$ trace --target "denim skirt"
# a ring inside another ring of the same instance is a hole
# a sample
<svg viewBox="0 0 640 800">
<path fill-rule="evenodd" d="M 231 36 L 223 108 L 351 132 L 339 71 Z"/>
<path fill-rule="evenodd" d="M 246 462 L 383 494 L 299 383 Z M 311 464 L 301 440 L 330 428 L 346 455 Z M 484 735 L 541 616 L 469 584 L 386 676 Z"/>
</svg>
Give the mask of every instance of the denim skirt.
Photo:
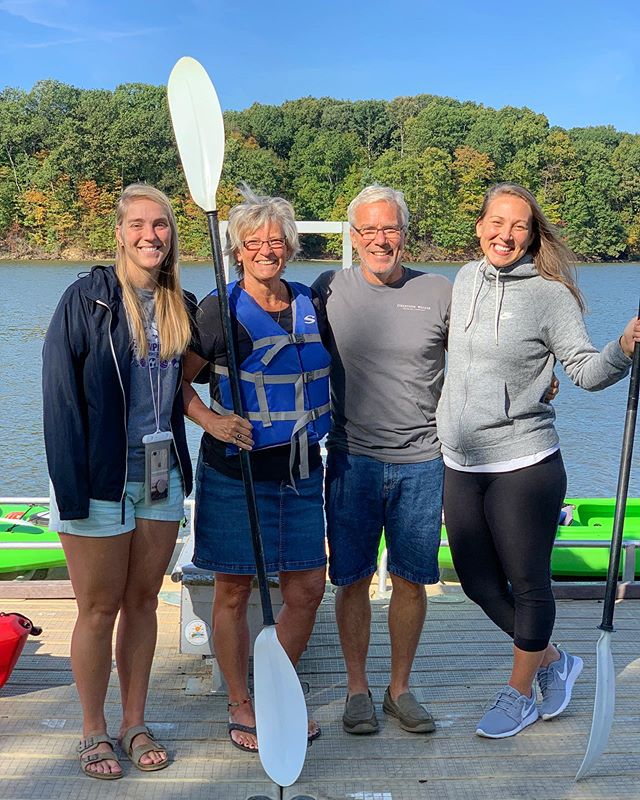
<svg viewBox="0 0 640 800">
<path fill-rule="evenodd" d="M 307 480 L 297 479 L 295 491 L 286 480 L 256 481 L 255 487 L 262 540 L 267 572 L 296 571 L 326 566 L 326 553 L 322 491 L 323 481 L 323 467 L 318 467 Z M 227 574 L 255 574 L 256 570 L 243 481 L 225 475 L 200 461 L 196 473 L 195 549 L 193 563 L 200 568 Z"/>
</svg>

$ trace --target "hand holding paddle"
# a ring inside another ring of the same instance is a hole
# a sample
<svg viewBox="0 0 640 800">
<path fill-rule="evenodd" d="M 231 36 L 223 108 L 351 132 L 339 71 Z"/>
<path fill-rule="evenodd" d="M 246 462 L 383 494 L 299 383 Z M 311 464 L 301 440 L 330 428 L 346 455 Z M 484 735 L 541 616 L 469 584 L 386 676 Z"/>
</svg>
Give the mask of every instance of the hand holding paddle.
<svg viewBox="0 0 640 800">
<path fill-rule="evenodd" d="M 307 748 L 307 715 L 305 699 L 296 671 L 277 638 L 267 580 L 255 492 L 248 451 L 240 449 L 240 461 L 249 517 L 261 599 L 264 626 L 254 645 L 254 703 L 259 753 L 262 764 L 269 777 L 280 786 L 289 786 L 296 781 L 303 767 Z M 223 116 L 215 90 L 204 68 L 192 58 L 184 57 L 177 62 L 170 75 L 168 86 L 168 100 L 175 136 L 189 189 L 194 202 L 206 212 L 213 257 L 218 298 L 223 328 L 233 406 L 236 415 L 243 416 L 239 379 L 233 340 L 216 205 L 216 193 L 222 170 L 225 142 Z"/>
</svg>

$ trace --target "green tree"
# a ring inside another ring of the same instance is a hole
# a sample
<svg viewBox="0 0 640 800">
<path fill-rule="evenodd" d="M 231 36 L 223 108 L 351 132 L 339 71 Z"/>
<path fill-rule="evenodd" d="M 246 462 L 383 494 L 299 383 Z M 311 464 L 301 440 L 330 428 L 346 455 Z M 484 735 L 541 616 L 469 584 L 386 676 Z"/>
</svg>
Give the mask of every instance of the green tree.
<svg viewBox="0 0 640 800">
<path fill-rule="evenodd" d="M 354 133 L 331 133 L 324 131 L 318 133 L 309 127 L 299 129 L 291 150 L 289 164 L 294 205 L 299 218 L 316 219 L 325 219 L 330 216 L 342 182 L 354 167 L 364 164 L 366 159 L 365 152 Z"/>
</svg>

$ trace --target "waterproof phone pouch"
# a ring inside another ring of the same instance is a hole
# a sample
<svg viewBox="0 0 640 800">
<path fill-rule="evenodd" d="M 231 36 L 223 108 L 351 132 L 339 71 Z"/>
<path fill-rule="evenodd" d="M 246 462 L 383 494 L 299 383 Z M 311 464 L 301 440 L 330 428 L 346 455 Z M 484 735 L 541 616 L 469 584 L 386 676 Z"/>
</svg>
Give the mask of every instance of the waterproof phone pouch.
<svg viewBox="0 0 640 800">
<path fill-rule="evenodd" d="M 171 432 L 157 432 L 157 433 L 145 435 L 142 440 L 145 448 L 145 503 L 157 503 L 167 501 L 169 497 L 169 472 L 171 460 L 170 456 L 173 439 Z"/>
</svg>

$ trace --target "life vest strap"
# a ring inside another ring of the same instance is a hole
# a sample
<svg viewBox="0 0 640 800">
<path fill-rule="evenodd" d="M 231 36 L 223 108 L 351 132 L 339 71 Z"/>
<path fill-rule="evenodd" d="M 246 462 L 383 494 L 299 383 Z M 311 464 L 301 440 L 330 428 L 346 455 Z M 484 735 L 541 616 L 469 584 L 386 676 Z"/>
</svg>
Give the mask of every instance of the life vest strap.
<svg viewBox="0 0 640 800">
<path fill-rule="evenodd" d="M 323 342 L 320 334 L 292 333 L 288 334 L 264 337 L 253 342 L 254 351 L 272 345 L 262 357 L 261 360 L 264 365 L 268 365 L 275 356 L 285 347 L 289 345 L 301 345 L 309 343 Z"/>
<path fill-rule="evenodd" d="M 298 422 L 302 418 L 306 418 L 306 424 L 317 419 L 324 414 L 329 413 L 330 409 L 330 403 L 307 410 L 297 410 L 282 412 L 270 412 L 271 422 L 290 421 Z M 212 399 L 210 409 L 221 415 L 232 415 L 234 411 L 226 408 L 216 401 Z M 250 421 L 262 422 L 262 414 L 259 412 L 245 412 L 242 416 Z"/>
<path fill-rule="evenodd" d="M 263 373 L 256 373 L 239 370 L 239 376 L 241 380 L 252 383 L 257 383 L 259 379 L 263 384 L 284 384 L 295 383 L 301 375 L 297 374 L 271 375 Z M 330 366 L 324 368 L 305 372 L 301 374 L 304 383 L 309 383 L 322 378 L 327 377 L 330 373 Z M 213 371 L 217 374 L 228 377 L 228 368 L 223 366 L 212 365 Z M 257 379 L 256 376 L 262 376 Z"/>
</svg>

